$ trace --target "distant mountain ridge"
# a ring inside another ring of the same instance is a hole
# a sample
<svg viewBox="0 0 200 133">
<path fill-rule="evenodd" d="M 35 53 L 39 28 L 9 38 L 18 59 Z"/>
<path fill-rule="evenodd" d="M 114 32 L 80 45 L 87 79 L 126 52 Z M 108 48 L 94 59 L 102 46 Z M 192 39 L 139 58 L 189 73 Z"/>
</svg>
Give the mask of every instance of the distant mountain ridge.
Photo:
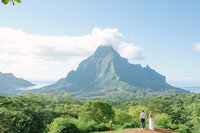
<svg viewBox="0 0 200 133">
<path fill-rule="evenodd" d="M 0 72 L 0 93 L 4 94 L 5 93 L 14 92 L 14 90 L 24 87 L 27 87 L 35 85 L 33 84 L 32 83 L 21 78 L 17 78 L 11 73 L 4 73 Z"/>
<path fill-rule="evenodd" d="M 194 93 L 200 93 L 200 87 L 184 87 L 184 89 Z"/>
<path fill-rule="evenodd" d="M 89 98 L 93 99 L 97 98 L 106 99 L 130 99 L 138 97 L 147 97 L 161 95 L 166 95 L 174 93 L 188 93 L 188 91 L 178 88 L 172 86 L 166 83 L 166 78 L 162 75 L 158 73 L 154 70 L 147 66 L 143 68 L 141 65 L 135 64 L 130 64 L 127 59 L 122 57 L 114 50 L 112 46 L 101 46 L 97 48 L 94 54 L 81 62 L 78 67 L 76 71 L 71 70 L 65 78 L 61 79 L 55 84 L 48 86 L 38 90 L 37 91 L 44 93 L 49 93 L 62 94 L 68 91 L 72 96 L 82 98 Z"/>
</svg>

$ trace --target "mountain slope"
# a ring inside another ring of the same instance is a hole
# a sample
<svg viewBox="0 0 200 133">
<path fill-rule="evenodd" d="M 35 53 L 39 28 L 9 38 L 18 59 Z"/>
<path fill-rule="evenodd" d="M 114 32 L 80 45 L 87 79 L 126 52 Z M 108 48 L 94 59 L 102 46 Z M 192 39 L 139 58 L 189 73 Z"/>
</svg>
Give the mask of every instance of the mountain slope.
<svg viewBox="0 0 200 133">
<path fill-rule="evenodd" d="M 72 71 L 68 73 L 67 77 L 60 80 L 55 84 L 45 87 L 39 90 L 39 92 L 47 93 L 51 93 L 62 94 L 67 91 L 74 97 L 89 98 L 99 98 L 110 99 L 108 98 L 117 99 L 131 99 L 137 97 L 145 97 L 161 95 L 165 95 L 173 93 L 187 93 L 187 91 L 174 87 L 166 83 L 166 78 L 150 68 L 149 66 L 143 68 L 141 65 L 130 64 L 127 59 L 123 58 L 110 46 L 100 46 L 92 56 L 81 62 L 76 71 Z"/>
<path fill-rule="evenodd" d="M 3 93 L 8 92 L 14 92 L 12 91 L 23 87 L 25 87 L 32 86 L 33 84 L 21 78 L 17 78 L 11 73 L 1 73 L 0 71 L 0 91 L 1 93 L 5 92 Z"/>
</svg>

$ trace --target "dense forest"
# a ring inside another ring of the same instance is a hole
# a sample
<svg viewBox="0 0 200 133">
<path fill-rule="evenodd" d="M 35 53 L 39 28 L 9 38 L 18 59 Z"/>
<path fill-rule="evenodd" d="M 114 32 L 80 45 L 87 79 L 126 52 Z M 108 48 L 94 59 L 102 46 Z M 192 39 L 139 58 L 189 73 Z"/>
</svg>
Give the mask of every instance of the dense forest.
<svg viewBox="0 0 200 133">
<path fill-rule="evenodd" d="M 140 116 L 141 109 L 144 109 L 146 114 L 148 115 L 150 111 L 153 111 L 155 118 L 155 127 L 164 128 L 173 130 L 184 133 L 200 133 L 200 94 L 179 94 L 171 95 L 166 97 L 162 96 L 151 98 L 140 99 L 136 99 L 128 101 L 102 101 L 98 100 L 88 101 L 81 101 L 70 97 L 69 93 L 65 93 L 62 97 L 61 95 L 57 95 L 45 94 L 47 95 L 35 94 L 30 93 L 22 96 L 10 97 L 0 95 L 0 131 L 3 133 L 50 133 L 82 133 L 98 131 L 105 131 L 110 129 L 109 121 L 112 120 L 113 122 L 113 129 L 138 128 L 140 127 L 139 114 Z"/>
</svg>

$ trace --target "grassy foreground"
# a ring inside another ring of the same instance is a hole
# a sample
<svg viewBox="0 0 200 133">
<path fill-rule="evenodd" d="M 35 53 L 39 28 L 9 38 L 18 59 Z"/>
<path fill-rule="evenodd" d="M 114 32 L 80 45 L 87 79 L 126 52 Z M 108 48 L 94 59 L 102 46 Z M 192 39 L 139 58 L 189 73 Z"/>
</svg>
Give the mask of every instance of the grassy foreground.
<svg viewBox="0 0 200 133">
<path fill-rule="evenodd" d="M 110 132 L 115 133 L 120 133 L 130 130 L 128 129 L 117 129 L 119 130 L 114 130 Z M 107 133 L 111 131 L 103 131 L 104 132 L 92 132 L 95 133 Z"/>
<path fill-rule="evenodd" d="M 117 133 L 136 133 L 140 132 L 145 133 L 179 133 L 172 130 L 165 129 L 159 128 L 157 128 L 154 130 L 153 131 L 148 129 L 143 130 L 140 128 L 131 128 L 129 129 L 124 129 L 111 131 L 97 132 L 93 132 L 96 133 L 110 133 L 108 132 Z"/>
</svg>

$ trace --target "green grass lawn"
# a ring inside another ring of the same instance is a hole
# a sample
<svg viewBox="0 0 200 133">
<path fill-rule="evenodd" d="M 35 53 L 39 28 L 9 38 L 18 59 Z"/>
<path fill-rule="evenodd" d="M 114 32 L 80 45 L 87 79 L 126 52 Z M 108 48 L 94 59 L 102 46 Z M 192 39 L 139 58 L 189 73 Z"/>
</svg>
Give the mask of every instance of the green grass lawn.
<svg viewBox="0 0 200 133">
<path fill-rule="evenodd" d="M 119 129 L 117 130 L 113 130 L 112 133 L 121 133 L 130 129 Z M 100 132 L 91 132 L 94 133 L 109 133 L 111 131 L 102 131 Z"/>
</svg>

